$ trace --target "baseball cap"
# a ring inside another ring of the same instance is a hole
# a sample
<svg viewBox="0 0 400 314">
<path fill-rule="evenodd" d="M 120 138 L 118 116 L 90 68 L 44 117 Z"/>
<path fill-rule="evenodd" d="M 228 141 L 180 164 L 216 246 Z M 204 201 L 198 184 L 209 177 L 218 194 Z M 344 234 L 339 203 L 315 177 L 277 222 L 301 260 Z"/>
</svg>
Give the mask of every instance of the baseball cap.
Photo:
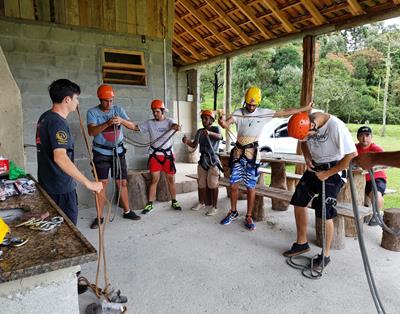
<svg viewBox="0 0 400 314">
<path fill-rule="evenodd" d="M 363 126 L 359 128 L 357 132 L 357 136 L 361 134 L 361 133 L 365 133 L 372 134 L 372 129 L 370 127 L 366 126 Z"/>
</svg>

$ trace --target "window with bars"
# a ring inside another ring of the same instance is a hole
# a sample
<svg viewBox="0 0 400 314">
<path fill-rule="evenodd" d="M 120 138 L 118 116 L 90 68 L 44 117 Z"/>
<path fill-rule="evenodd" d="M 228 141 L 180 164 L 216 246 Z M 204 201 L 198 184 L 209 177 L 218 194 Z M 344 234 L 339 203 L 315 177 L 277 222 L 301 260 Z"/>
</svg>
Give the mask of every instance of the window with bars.
<svg viewBox="0 0 400 314">
<path fill-rule="evenodd" d="M 147 86 L 147 76 L 144 58 L 144 52 L 125 50 L 120 50 L 109 48 L 104 48 L 102 55 L 102 67 L 103 83 L 132 85 Z"/>
</svg>

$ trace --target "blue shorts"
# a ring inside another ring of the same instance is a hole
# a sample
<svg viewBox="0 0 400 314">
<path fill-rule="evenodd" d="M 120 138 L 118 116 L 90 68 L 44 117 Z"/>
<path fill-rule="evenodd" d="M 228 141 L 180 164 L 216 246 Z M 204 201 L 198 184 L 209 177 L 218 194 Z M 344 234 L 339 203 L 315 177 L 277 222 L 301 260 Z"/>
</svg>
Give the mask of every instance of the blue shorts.
<svg viewBox="0 0 400 314">
<path fill-rule="evenodd" d="M 243 181 L 244 185 L 249 189 L 254 189 L 257 183 L 259 177 L 258 170 L 258 166 L 253 163 L 249 163 L 246 158 L 242 157 L 238 161 L 233 164 L 231 168 L 230 183 L 231 185 L 239 182 Z"/>
<path fill-rule="evenodd" d="M 78 212 L 78 201 L 77 197 L 76 190 L 72 190 L 74 191 L 68 193 L 62 194 L 49 194 L 49 195 L 54 201 L 63 211 L 73 223 L 75 225 L 77 224 Z"/>
<path fill-rule="evenodd" d="M 382 195 L 382 197 L 385 193 L 386 187 L 386 183 L 385 179 L 381 178 L 377 178 L 376 180 L 375 178 L 375 184 L 376 182 L 377 189 Z M 367 180 L 365 188 L 365 192 L 368 196 L 372 191 L 372 182 Z"/>
</svg>

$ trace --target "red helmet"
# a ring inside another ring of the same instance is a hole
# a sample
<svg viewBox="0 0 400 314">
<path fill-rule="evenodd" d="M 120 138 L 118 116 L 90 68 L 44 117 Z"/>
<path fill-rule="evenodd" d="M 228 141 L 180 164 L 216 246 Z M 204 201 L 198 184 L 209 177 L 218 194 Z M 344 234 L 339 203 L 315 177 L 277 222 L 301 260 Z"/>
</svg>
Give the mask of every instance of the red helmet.
<svg viewBox="0 0 400 314">
<path fill-rule="evenodd" d="M 112 86 L 103 84 L 104 85 L 100 85 L 97 91 L 97 95 L 99 99 L 110 99 L 114 97 L 114 92 Z"/>
<path fill-rule="evenodd" d="M 156 109 L 160 109 L 165 110 L 165 106 L 163 101 L 156 99 L 158 100 L 153 100 L 151 103 L 151 108 L 152 110 Z"/>
<path fill-rule="evenodd" d="M 214 121 L 215 119 L 215 115 L 213 111 L 209 110 L 202 110 L 200 116 L 208 116 L 212 118 Z"/>
<path fill-rule="evenodd" d="M 297 139 L 302 140 L 306 137 L 310 129 L 311 123 L 308 112 L 302 112 L 300 113 L 294 114 L 290 119 L 288 123 L 287 130 L 288 128 L 288 135 L 292 137 Z"/>
</svg>

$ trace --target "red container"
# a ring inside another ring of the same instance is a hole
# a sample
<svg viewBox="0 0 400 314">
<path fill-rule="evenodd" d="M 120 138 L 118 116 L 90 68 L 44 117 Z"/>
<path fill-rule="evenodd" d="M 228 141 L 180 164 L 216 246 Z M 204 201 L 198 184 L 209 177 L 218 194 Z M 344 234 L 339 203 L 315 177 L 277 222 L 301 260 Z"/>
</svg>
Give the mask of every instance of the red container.
<svg viewBox="0 0 400 314">
<path fill-rule="evenodd" d="M 2 156 L 0 156 L 0 174 L 8 173 L 9 171 L 9 163 L 8 159 Z"/>
</svg>

